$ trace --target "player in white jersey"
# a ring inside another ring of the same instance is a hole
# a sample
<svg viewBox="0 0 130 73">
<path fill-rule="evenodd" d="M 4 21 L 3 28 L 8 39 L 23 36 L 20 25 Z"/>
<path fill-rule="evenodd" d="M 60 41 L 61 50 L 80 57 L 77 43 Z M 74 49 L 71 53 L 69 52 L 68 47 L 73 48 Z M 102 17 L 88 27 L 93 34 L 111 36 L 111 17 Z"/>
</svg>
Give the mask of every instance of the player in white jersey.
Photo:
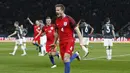
<svg viewBox="0 0 130 73">
<path fill-rule="evenodd" d="M 16 52 L 18 48 L 18 45 L 20 45 L 22 50 L 23 50 L 23 54 L 21 54 L 21 56 L 25 56 L 26 55 L 26 51 L 23 45 L 21 44 L 23 44 L 22 37 L 22 31 L 20 27 L 19 26 L 19 22 L 16 21 L 14 24 L 15 28 L 16 26 L 14 33 L 13 33 L 7 37 L 10 38 L 12 36 L 16 35 L 15 38 L 16 36 L 16 40 L 14 49 L 12 53 L 10 53 L 8 54 L 15 55 Z"/>
<path fill-rule="evenodd" d="M 112 50 L 111 46 L 113 46 L 113 42 L 112 38 L 115 38 L 114 26 L 111 24 L 110 23 L 110 19 L 108 17 L 106 20 L 106 24 L 102 26 L 102 33 L 104 37 L 104 45 L 106 48 L 107 59 L 110 60 L 112 59 Z"/>
<path fill-rule="evenodd" d="M 85 55 L 83 57 L 85 58 L 89 53 L 88 48 L 89 42 L 89 38 L 93 32 L 94 30 L 94 29 L 91 25 L 86 23 L 85 20 L 82 20 L 79 26 L 79 27 L 81 31 L 81 33 L 83 37 L 83 45 L 81 46 L 84 51 L 85 51 Z"/>
<path fill-rule="evenodd" d="M 23 25 L 20 26 L 22 31 L 22 35 L 23 39 L 22 37 L 23 43 L 23 45 L 25 49 L 27 49 L 26 46 L 26 37 L 25 36 L 27 35 L 27 31 L 23 26 Z"/>
<path fill-rule="evenodd" d="M 44 56 L 46 53 L 46 43 L 47 39 L 45 34 L 43 33 L 40 38 L 40 44 L 42 45 L 41 48 L 41 54 L 40 52 L 39 56 Z M 40 24 L 40 25 L 41 31 L 44 25 L 43 21 L 41 20 L 39 20 Z"/>
</svg>

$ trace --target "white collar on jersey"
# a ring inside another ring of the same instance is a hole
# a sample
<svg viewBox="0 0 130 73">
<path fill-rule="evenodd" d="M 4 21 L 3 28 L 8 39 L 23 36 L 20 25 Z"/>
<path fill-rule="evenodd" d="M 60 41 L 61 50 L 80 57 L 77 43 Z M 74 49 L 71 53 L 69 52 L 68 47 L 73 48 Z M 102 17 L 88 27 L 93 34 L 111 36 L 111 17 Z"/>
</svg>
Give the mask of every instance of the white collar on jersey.
<svg viewBox="0 0 130 73">
<path fill-rule="evenodd" d="M 66 13 L 65 15 L 64 13 L 62 18 L 66 17 Z"/>
</svg>

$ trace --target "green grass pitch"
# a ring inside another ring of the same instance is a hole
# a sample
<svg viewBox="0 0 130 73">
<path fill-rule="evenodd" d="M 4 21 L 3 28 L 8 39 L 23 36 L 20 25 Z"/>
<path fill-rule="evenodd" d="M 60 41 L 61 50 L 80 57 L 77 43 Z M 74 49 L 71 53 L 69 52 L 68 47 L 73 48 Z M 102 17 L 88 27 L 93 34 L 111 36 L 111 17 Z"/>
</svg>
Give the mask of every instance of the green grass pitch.
<svg viewBox="0 0 130 73">
<path fill-rule="evenodd" d="M 89 60 L 83 60 L 79 61 L 75 60 L 71 63 L 71 73 L 130 73 L 130 44 L 116 43 L 114 43 L 113 50 L 113 56 L 112 60 L 108 61 L 105 57 L 106 55 L 106 51 L 104 47 L 103 48 L 103 43 L 90 43 L 89 50 L 90 52 L 87 58 L 85 58 Z M 20 48 L 18 50 L 16 53 L 15 57 L 8 54 L 13 51 L 14 43 L 4 43 L 0 42 L 0 73 L 64 73 L 64 66 L 61 59 L 55 58 L 56 64 L 57 64 L 57 68 L 51 69 L 51 64 L 49 60 L 47 55 L 43 57 L 39 57 L 38 54 L 38 53 L 35 48 L 31 43 L 27 43 L 27 56 L 21 56 L 22 52 Z M 76 44 L 75 48 L 77 48 L 74 50 L 78 50 L 80 52 L 81 58 L 84 54 L 84 53 L 80 47 L 79 44 Z"/>
</svg>

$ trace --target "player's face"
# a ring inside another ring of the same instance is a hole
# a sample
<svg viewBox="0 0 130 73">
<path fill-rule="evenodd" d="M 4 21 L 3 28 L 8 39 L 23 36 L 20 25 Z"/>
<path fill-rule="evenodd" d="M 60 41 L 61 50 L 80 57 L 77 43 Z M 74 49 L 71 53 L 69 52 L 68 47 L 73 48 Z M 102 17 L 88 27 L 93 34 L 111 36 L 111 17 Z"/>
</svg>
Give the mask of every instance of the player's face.
<svg viewBox="0 0 130 73">
<path fill-rule="evenodd" d="M 40 24 L 38 20 L 35 21 L 37 22 L 35 22 L 38 27 Z"/>
<path fill-rule="evenodd" d="M 49 25 L 51 24 L 51 19 L 46 19 L 46 24 Z"/>
<path fill-rule="evenodd" d="M 56 13 L 58 17 L 62 16 L 63 12 L 64 11 L 60 8 L 62 7 L 56 7 Z"/>
</svg>

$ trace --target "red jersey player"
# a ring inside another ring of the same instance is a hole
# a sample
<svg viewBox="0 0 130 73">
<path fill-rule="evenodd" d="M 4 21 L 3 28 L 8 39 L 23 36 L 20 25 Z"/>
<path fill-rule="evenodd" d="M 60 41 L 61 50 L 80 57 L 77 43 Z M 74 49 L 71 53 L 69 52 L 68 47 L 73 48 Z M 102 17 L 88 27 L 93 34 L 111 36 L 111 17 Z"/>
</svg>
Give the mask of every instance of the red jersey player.
<svg viewBox="0 0 130 73">
<path fill-rule="evenodd" d="M 69 16 L 64 13 L 65 9 L 64 5 L 62 4 L 58 4 L 54 7 L 56 8 L 56 13 L 58 17 L 57 16 L 56 22 L 56 26 L 55 26 L 57 30 L 57 32 L 56 30 L 57 35 L 55 35 L 55 40 L 53 44 L 50 46 L 54 47 L 54 45 L 55 45 L 58 38 L 59 36 L 60 51 L 61 56 L 63 61 L 64 61 L 65 68 L 64 73 L 70 73 L 70 62 L 71 62 L 76 58 L 80 60 L 80 57 L 78 52 L 77 52 L 72 55 L 72 53 L 74 49 L 74 44 L 75 40 L 73 36 L 74 30 L 77 32 L 80 42 L 81 46 L 82 44 L 82 36 L 79 30 L 79 29 L 76 24 L 73 18 Z"/>
<path fill-rule="evenodd" d="M 40 46 L 41 48 L 40 43 L 40 39 L 41 33 L 40 24 L 38 20 L 36 20 L 35 24 L 28 18 L 26 19 L 33 25 L 34 29 L 34 33 L 33 44 L 39 47 L 39 55 L 41 51 Z"/>
<path fill-rule="evenodd" d="M 54 61 L 54 56 L 58 56 L 59 58 L 59 54 L 60 53 L 56 52 L 56 46 L 53 50 L 50 45 L 53 44 L 54 40 L 55 31 L 54 24 L 51 24 L 51 19 L 52 18 L 48 17 L 46 19 L 46 26 L 43 27 L 43 31 L 44 31 L 47 37 L 46 48 L 46 52 L 48 53 L 49 57 L 50 60 L 53 65 L 51 68 L 55 68 L 56 66 L 55 62 Z"/>
</svg>

